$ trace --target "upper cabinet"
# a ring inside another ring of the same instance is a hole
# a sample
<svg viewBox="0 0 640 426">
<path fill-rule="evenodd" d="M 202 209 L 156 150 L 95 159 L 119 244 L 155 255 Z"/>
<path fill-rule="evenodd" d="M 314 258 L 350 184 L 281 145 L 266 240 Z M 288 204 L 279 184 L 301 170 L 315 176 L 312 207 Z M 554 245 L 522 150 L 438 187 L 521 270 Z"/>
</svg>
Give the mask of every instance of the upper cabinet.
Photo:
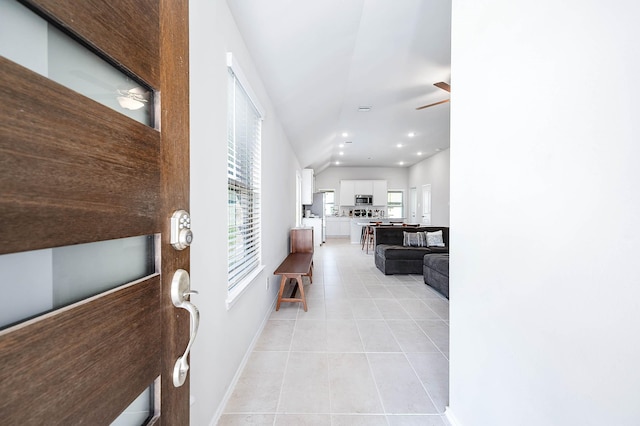
<svg viewBox="0 0 640 426">
<path fill-rule="evenodd" d="M 345 206 L 353 206 L 355 203 L 355 181 L 351 180 L 341 180 L 340 183 L 340 195 L 339 197 L 340 201 L 340 205 Z"/>
<path fill-rule="evenodd" d="M 373 195 L 373 206 L 387 206 L 387 180 L 340 180 L 340 193 L 339 200 L 341 206 L 355 206 L 355 195 Z"/>
<path fill-rule="evenodd" d="M 369 180 L 356 180 L 352 182 L 354 182 L 355 190 L 355 194 L 358 195 L 372 195 L 373 193 L 373 181 Z"/>
<path fill-rule="evenodd" d="M 302 190 L 301 199 L 303 205 L 309 205 L 313 204 L 314 180 L 314 169 L 302 169 L 302 185 L 301 192 Z"/>
<path fill-rule="evenodd" d="M 387 180 L 372 180 L 373 192 L 372 191 L 373 199 L 373 206 L 386 206 L 388 201 L 387 190 Z"/>
</svg>

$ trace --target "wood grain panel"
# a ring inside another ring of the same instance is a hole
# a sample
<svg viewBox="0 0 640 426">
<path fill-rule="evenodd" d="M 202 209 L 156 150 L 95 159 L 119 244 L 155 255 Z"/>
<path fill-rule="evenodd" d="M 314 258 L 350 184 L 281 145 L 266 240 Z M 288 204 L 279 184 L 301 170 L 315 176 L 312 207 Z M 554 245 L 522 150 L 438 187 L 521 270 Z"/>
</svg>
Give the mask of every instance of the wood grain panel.
<svg viewBox="0 0 640 426">
<path fill-rule="evenodd" d="M 293 228 L 290 232 L 290 253 L 314 253 L 313 229 L 311 228 Z"/>
<path fill-rule="evenodd" d="M 162 132 L 162 192 L 164 202 L 161 215 L 168 217 L 177 209 L 189 210 L 189 84 L 188 0 L 160 0 L 161 80 L 162 104 L 161 114 Z M 165 343 L 163 357 L 165 364 L 165 370 L 171 370 L 175 361 L 185 350 L 189 336 L 189 314 L 183 309 L 177 309 L 170 304 L 170 284 L 174 271 L 180 268 L 189 271 L 189 248 L 182 251 L 175 251 L 169 244 L 169 221 L 163 224 L 162 234 L 162 269 L 164 309 L 163 318 L 166 324 L 163 337 Z M 189 396 L 190 378 L 195 370 L 191 369 L 185 383 L 179 388 L 173 387 L 171 375 L 166 374 L 162 376 L 162 416 L 160 420 L 163 425 L 189 425 Z M 199 283 L 194 283 L 196 291 Z"/>
<path fill-rule="evenodd" d="M 0 81 L 0 116 L 4 117 L 0 125 L 0 214 L 0 233 L 4 244 L 0 246 L 0 254 L 49 247 L 155 233 L 160 231 L 158 213 L 160 206 L 160 134 L 155 130 L 128 118 L 5 59 L 0 56 L 0 71 L 3 77 Z M 28 240 L 23 237 L 26 231 L 32 236 Z"/>
<path fill-rule="evenodd" d="M 131 402 L 161 374 L 161 355 L 158 349 L 161 337 L 159 300 L 160 294 L 160 279 L 157 274 L 148 278 L 0 332 L 0 423 L 10 425 L 44 424 L 85 425 L 109 424 Z M 68 349 L 68 353 L 58 351 L 62 348 Z"/>
<path fill-rule="evenodd" d="M 79 1 L 59 0 L 23 0 L 23 2 L 76 35 L 95 49 L 105 53 L 114 63 L 119 64 L 157 89 L 160 85 L 158 20 L 159 16 L 158 0 L 83 0 Z"/>
</svg>

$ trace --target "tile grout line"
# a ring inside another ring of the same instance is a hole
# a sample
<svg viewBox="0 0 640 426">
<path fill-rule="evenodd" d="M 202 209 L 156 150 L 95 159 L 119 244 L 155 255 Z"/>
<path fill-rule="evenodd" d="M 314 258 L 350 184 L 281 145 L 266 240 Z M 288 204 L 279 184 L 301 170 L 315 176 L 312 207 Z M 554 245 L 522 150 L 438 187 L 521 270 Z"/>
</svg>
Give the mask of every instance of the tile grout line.
<svg viewBox="0 0 640 426">
<path fill-rule="evenodd" d="M 369 352 L 367 352 L 364 342 L 362 338 L 362 334 L 360 330 L 360 327 L 357 320 L 355 320 L 356 326 L 362 347 L 363 349 L 369 372 L 374 383 L 374 384 L 380 405 L 382 408 L 383 413 L 387 426 L 390 426 L 385 407 L 376 378 L 373 371 L 369 357 Z M 374 304 L 380 315 L 382 315 L 378 307 Z"/>
<path fill-rule="evenodd" d="M 280 407 L 284 390 L 285 381 L 291 355 L 291 351 L 295 334 L 297 327 L 297 318 L 299 314 L 299 305 L 296 313 L 296 317 L 294 321 L 294 328 L 291 335 L 291 340 L 289 343 L 289 348 L 287 352 L 287 356 L 284 367 L 282 380 L 280 386 L 280 392 L 278 397 L 278 401 L 276 405 L 273 422 L 273 426 L 276 426 L 276 420 L 280 411 Z"/>
<path fill-rule="evenodd" d="M 404 357 L 406 361 L 415 375 L 423 389 L 427 395 L 434 409 L 438 410 L 437 406 L 427 387 L 424 382 L 420 377 L 414 366 L 411 362 L 404 348 L 400 345 Z M 437 350 L 441 353 L 440 349 L 427 334 L 419 325 L 416 320 L 406 308 L 400 303 L 401 308 L 405 310 L 410 319 L 413 323 L 418 328 Z M 427 308 L 433 312 L 439 317 L 439 315 L 430 308 L 427 304 L 420 300 L 421 303 Z M 394 336 L 393 330 L 391 330 Z M 440 414 L 445 414 L 443 413 L 437 413 Z"/>
</svg>

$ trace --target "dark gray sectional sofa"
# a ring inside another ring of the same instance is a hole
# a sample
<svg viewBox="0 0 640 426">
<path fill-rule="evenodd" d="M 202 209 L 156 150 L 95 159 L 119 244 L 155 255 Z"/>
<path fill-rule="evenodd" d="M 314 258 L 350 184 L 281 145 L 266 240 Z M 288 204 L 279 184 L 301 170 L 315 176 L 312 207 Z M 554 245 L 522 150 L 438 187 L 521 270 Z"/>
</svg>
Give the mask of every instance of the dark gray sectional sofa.
<svg viewBox="0 0 640 426">
<path fill-rule="evenodd" d="M 449 253 L 433 253 L 424 256 L 423 277 L 424 283 L 435 289 L 448 299 L 449 297 Z"/>
<path fill-rule="evenodd" d="M 423 267 L 424 255 L 428 253 L 449 253 L 449 227 L 423 227 L 383 226 L 375 228 L 375 266 L 386 275 L 397 274 L 423 274 Z M 425 231 L 432 232 L 442 230 L 445 247 L 407 247 L 403 246 L 404 235 L 403 232 L 423 232 Z"/>
</svg>

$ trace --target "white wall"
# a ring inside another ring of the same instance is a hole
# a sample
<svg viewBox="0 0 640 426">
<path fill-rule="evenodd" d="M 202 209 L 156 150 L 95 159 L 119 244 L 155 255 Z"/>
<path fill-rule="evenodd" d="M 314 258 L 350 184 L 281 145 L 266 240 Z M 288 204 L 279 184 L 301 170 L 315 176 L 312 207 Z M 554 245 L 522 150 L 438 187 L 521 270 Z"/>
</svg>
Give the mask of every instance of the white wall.
<svg viewBox="0 0 640 426">
<path fill-rule="evenodd" d="M 640 167 L 639 84 L 640 64 L 636 43 L 640 36 L 640 2 L 620 0 L 514 2 L 510 0 L 453 0 L 451 135 L 451 227 L 451 326 L 450 411 L 460 426 L 500 425 L 640 425 L 640 273 L 637 265 L 640 242 Z"/>
<path fill-rule="evenodd" d="M 450 150 L 448 149 L 428 158 L 413 166 L 409 170 L 409 177 L 408 188 L 416 187 L 417 193 L 417 214 L 419 219 L 422 214 L 422 186 L 426 184 L 431 184 L 431 225 L 438 226 L 449 226 L 449 222 L 450 210 L 449 206 L 450 200 Z M 407 217 L 409 213 L 409 196 L 407 191 L 406 201 Z"/>
<path fill-rule="evenodd" d="M 191 249 L 191 269 L 192 287 L 201 293 L 191 298 L 201 312 L 200 330 L 191 355 L 191 393 L 194 400 L 191 410 L 191 424 L 200 426 L 210 424 L 218 415 L 226 393 L 252 342 L 273 305 L 277 289 L 274 280 L 267 292 L 266 281 L 288 252 L 288 231 L 295 223 L 295 173 L 300 167 L 286 138 L 224 0 L 190 1 L 190 45 L 191 207 L 194 241 Z M 262 133 L 262 188 L 264 196 L 262 200 L 263 262 L 266 267 L 235 305 L 228 311 L 225 306 L 227 278 L 227 182 L 226 169 L 227 71 L 225 55 L 230 50 L 246 75 L 266 112 Z"/>
</svg>

